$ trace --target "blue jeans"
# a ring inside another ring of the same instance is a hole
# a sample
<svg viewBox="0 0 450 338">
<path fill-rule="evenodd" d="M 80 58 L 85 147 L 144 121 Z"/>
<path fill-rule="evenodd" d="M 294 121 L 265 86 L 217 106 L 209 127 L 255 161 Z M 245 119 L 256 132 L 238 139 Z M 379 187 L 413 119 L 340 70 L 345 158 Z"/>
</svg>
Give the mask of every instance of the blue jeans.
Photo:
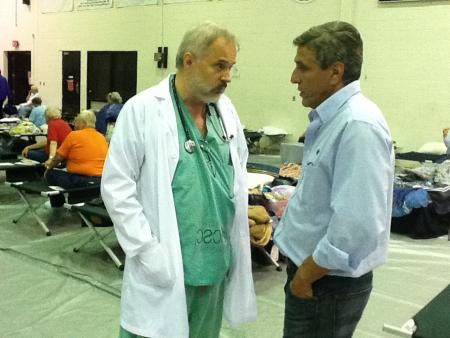
<svg viewBox="0 0 450 338">
<path fill-rule="evenodd" d="M 38 162 L 43 163 L 48 160 L 48 155 L 45 150 L 41 149 L 37 150 L 29 150 L 27 158 Z"/>
<path fill-rule="evenodd" d="M 67 172 L 67 171 L 55 169 L 51 169 L 46 172 L 45 177 L 47 181 L 48 185 L 54 185 L 59 186 L 65 189 L 69 189 L 88 186 L 92 184 L 99 184 L 101 180 L 101 177 L 81 175 Z M 52 207 L 61 207 L 65 203 L 65 199 L 63 194 L 58 194 L 60 195 L 50 196 L 50 202 Z"/>
<path fill-rule="evenodd" d="M 372 271 L 358 278 L 354 278 L 333 276 L 326 276 L 313 283 L 313 291 L 314 297 L 310 299 L 301 299 L 293 295 L 290 290 L 290 284 L 298 268 L 288 258 L 287 271 L 287 281 L 285 287 L 285 313 L 283 338 L 348 338 L 352 337 L 353 333 L 367 303 L 372 289 Z"/>
</svg>

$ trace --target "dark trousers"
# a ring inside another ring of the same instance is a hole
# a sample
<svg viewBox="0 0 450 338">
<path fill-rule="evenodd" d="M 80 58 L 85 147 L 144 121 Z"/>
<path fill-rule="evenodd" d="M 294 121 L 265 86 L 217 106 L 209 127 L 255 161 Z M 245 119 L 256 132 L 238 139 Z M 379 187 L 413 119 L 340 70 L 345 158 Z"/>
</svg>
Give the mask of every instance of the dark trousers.
<svg viewBox="0 0 450 338">
<path fill-rule="evenodd" d="M 27 158 L 38 162 L 43 163 L 48 160 L 48 155 L 45 150 L 41 149 L 37 150 L 29 150 Z"/>
<path fill-rule="evenodd" d="M 293 295 L 290 290 L 290 284 L 297 270 L 293 262 L 288 259 L 287 272 L 287 281 L 285 287 L 285 314 L 283 338 L 348 338 L 352 337 L 353 333 L 367 303 L 372 289 L 372 280 L 373 274 L 370 272 L 358 278 L 354 278 L 333 276 L 325 276 L 313 284 L 313 291 L 314 297 L 310 299 L 301 299 Z"/>
<path fill-rule="evenodd" d="M 102 177 L 81 175 L 67 172 L 67 171 L 55 169 L 51 169 L 46 172 L 45 177 L 47 181 L 48 185 L 54 185 L 59 186 L 65 189 L 79 188 L 88 186 L 92 184 L 99 184 Z M 61 207 L 65 202 L 64 195 L 60 194 L 54 196 L 50 196 L 50 202 L 52 207 Z"/>
</svg>

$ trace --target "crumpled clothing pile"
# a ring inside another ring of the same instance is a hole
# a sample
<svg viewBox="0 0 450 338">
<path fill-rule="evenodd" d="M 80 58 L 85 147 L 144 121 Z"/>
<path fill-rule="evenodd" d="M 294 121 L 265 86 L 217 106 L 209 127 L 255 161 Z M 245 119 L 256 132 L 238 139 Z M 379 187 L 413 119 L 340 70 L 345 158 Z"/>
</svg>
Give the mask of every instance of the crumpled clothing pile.
<svg viewBox="0 0 450 338">
<path fill-rule="evenodd" d="M 393 194 L 393 200 L 392 217 L 400 217 L 409 214 L 413 208 L 422 208 L 427 206 L 427 205 L 432 202 L 426 190 L 422 189 L 404 188 L 395 188 Z"/>
<path fill-rule="evenodd" d="M 29 121 L 23 121 L 18 125 L 13 127 L 8 131 L 11 136 L 15 135 L 30 134 L 38 134 L 42 132 L 38 127 L 31 122 Z"/>
<path fill-rule="evenodd" d="M 271 238 L 272 230 L 271 219 L 268 213 L 264 207 L 259 205 L 248 205 L 248 220 L 250 231 L 250 240 L 252 244 L 259 246 L 265 246 L 269 242 Z"/>
<path fill-rule="evenodd" d="M 446 186 L 450 185 L 450 160 L 447 160 L 441 163 L 424 163 L 420 166 L 416 168 L 410 169 L 405 169 L 405 172 L 415 174 L 423 180 L 430 182 L 431 185 L 435 185 L 434 184 L 442 186 Z"/>
</svg>

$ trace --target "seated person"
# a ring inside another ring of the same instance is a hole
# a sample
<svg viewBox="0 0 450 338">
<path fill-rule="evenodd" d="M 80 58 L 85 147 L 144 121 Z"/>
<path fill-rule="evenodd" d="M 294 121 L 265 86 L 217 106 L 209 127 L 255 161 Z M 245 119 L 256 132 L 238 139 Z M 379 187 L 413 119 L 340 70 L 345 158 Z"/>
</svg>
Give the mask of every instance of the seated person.
<svg viewBox="0 0 450 338">
<path fill-rule="evenodd" d="M 1 73 L 1 69 L 0 71 L 0 117 L 3 117 L 3 108 L 5 104 L 5 103 L 10 102 L 11 92 L 8 82 L 8 81 Z"/>
<path fill-rule="evenodd" d="M 29 117 L 29 121 L 33 122 L 38 128 L 41 128 L 41 126 L 47 123 L 45 116 L 45 106 L 42 105 L 42 100 L 40 97 L 36 97 L 32 99 L 33 110 L 32 108 L 32 110 Z"/>
<path fill-rule="evenodd" d="M 22 151 L 22 155 L 23 157 L 43 163 L 48 159 L 54 157 L 56 153 L 56 149 L 60 146 L 66 137 L 72 130 L 68 123 L 61 118 L 61 112 L 58 107 L 51 106 L 46 109 L 45 116 L 48 125 L 47 138 L 25 147 Z"/>
<path fill-rule="evenodd" d="M 22 103 L 17 106 L 18 114 L 19 117 L 23 118 L 27 118 L 30 114 L 31 111 L 33 107 L 32 104 L 32 99 L 40 96 L 38 91 L 38 87 L 34 85 L 31 85 L 30 89 L 27 96 L 26 101 L 25 103 Z"/>
<path fill-rule="evenodd" d="M 75 130 L 68 135 L 62 144 L 58 149 L 55 156 L 44 163 L 47 169 L 45 176 L 48 184 L 59 186 L 65 189 L 88 186 L 91 184 L 99 184 L 101 179 L 102 172 L 108 149 L 108 145 L 104 136 L 95 130 L 95 126 L 96 118 L 94 112 L 86 110 L 80 113 L 74 120 Z M 62 207 L 65 201 L 63 195 L 50 196 L 50 203 L 52 207 Z M 53 168 L 66 159 L 67 171 Z"/>
<path fill-rule="evenodd" d="M 123 106 L 122 102 L 122 98 L 118 92 L 110 92 L 106 98 L 108 103 L 104 106 L 98 112 L 96 116 L 96 122 L 95 129 L 104 135 L 106 135 L 107 131 L 108 123 L 115 123 L 120 112 Z"/>
<path fill-rule="evenodd" d="M 447 156 L 450 157 L 450 137 L 448 135 L 449 129 L 448 127 L 443 129 L 443 139 L 445 146 L 446 144 L 447 150 Z"/>
</svg>

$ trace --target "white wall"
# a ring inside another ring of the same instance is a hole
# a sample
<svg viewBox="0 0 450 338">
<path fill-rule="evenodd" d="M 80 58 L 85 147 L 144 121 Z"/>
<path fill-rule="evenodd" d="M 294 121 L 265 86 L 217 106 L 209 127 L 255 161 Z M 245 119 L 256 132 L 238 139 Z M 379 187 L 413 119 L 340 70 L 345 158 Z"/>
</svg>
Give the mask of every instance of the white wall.
<svg viewBox="0 0 450 338">
<path fill-rule="evenodd" d="M 53 104 L 61 104 L 61 85 L 62 68 L 61 59 L 62 51 L 69 50 L 81 51 L 81 109 L 85 108 L 86 104 L 87 62 L 87 51 L 138 51 L 138 73 L 137 84 L 138 92 L 154 83 L 160 78 L 161 70 L 156 69 L 156 64 L 153 60 L 153 54 L 161 41 L 161 21 L 160 8 L 156 6 L 144 7 L 117 8 L 97 10 L 89 10 L 56 14 L 52 13 L 39 15 L 39 30 L 37 35 L 40 42 L 35 53 L 40 67 L 37 71 L 37 83 L 41 88 L 42 96 L 54 100 Z"/>
<path fill-rule="evenodd" d="M 22 4 L 22 1 L 12 0 L 2 0 L 0 6 L 0 67 L 3 75 L 7 76 L 7 66 L 6 51 L 32 51 L 35 42 L 34 33 L 36 29 L 36 19 L 37 17 L 30 7 Z M 12 45 L 13 40 L 19 41 L 19 47 L 15 49 Z M 32 65 L 34 60 L 32 55 Z"/>
<path fill-rule="evenodd" d="M 365 45 L 365 57 L 361 81 L 364 93 L 382 107 L 397 143 L 408 149 L 418 148 L 425 141 L 439 141 L 442 127 L 450 124 L 450 59 L 450 1 L 428 1 L 381 5 L 375 0 L 314 0 L 306 5 L 293 0 L 216 0 L 180 4 L 156 5 L 60 13 L 40 14 L 38 1 L 32 1 L 31 10 L 19 2 L 17 24 L 15 28 L 15 0 L 2 0 L 0 30 L 0 52 L 12 50 L 11 41 L 15 39 L 21 42 L 21 48 L 32 50 L 34 82 L 39 85 L 46 104 L 61 104 L 61 50 L 80 50 L 82 55 L 81 106 L 86 105 L 86 51 L 91 50 L 138 50 L 138 91 L 156 83 L 174 69 L 175 52 L 184 32 L 197 23 L 209 19 L 224 25 L 237 35 L 241 45 L 235 77 L 227 92 L 237 107 L 243 122 L 249 128 L 256 129 L 266 125 L 272 125 L 286 129 L 293 141 L 307 126 L 308 109 L 301 107 L 295 86 L 289 83 L 295 51 L 291 41 L 310 26 L 328 21 L 341 19 L 354 23 L 362 33 Z M 169 46 L 169 70 L 158 69 L 152 55 L 161 44 Z M 35 34 L 34 46 L 31 34 Z"/>
<path fill-rule="evenodd" d="M 379 5 L 374 1 L 355 1 L 355 24 L 361 31 L 365 40 L 365 60 L 362 78 L 362 85 L 365 93 L 381 106 L 386 116 L 394 138 L 401 147 L 416 149 L 426 141 L 442 141 L 442 127 L 450 125 L 450 1 L 428 1 L 386 5 Z"/>
</svg>

